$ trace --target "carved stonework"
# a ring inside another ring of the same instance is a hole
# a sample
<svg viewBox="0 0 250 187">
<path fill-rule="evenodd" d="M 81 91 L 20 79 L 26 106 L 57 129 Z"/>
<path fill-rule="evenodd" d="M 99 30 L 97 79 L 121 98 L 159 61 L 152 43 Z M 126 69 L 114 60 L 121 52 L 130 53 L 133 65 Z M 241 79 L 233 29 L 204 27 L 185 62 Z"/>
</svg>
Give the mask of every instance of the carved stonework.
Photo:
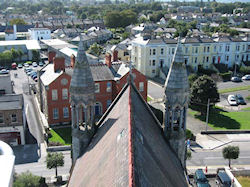
<svg viewBox="0 0 250 187">
<path fill-rule="evenodd" d="M 186 121 L 186 113 L 188 106 L 189 87 L 186 68 L 184 62 L 183 54 L 182 53 L 182 49 L 179 41 L 177 46 L 171 66 L 166 80 L 164 89 L 165 91 L 164 101 L 165 105 L 164 126 L 164 132 L 171 146 L 174 150 L 181 162 L 183 167 L 185 167 L 185 161 L 186 147 L 185 143 Z"/>
</svg>

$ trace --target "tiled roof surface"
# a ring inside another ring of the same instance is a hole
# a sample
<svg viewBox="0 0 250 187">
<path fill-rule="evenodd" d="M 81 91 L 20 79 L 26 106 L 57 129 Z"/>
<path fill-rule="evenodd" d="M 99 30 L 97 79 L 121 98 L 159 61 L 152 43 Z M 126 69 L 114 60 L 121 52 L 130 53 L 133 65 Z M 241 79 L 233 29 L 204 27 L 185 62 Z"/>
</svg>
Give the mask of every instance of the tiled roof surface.
<svg viewBox="0 0 250 187">
<path fill-rule="evenodd" d="M 127 187 L 130 183 L 134 186 L 156 186 L 183 187 L 187 186 L 184 174 L 184 170 L 176 156 L 163 136 L 159 123 L 134 86 L 130 85 L 126 85 L 99 123 L 99 127 L 91 142 L 83 155 L 75 163 L 69 182 L 69 187 L 92 186 L 114 186 Z"/>
</svg>

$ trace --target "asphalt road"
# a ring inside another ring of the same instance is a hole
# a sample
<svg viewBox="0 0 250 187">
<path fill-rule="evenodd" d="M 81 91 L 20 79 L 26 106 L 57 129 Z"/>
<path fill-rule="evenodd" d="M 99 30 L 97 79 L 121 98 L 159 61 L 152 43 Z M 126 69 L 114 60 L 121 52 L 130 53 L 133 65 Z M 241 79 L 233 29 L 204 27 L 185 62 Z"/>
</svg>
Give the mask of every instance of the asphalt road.
<svg viewBox="0 0 250 187">
<path fill-rule="evenodd" d="M 192 149 L 195 151 L 192 151 L 192 156 L 191 160 L 187 160 L 187 166 L 191 168 L 201 167 L 210 166 L 215 169 L 221 167 L 228 166 L 228 160 L 223 159 L 222 150 L 226 145 L 221 147 L 214 150 L 212 150 Z M 236 143 L 232 143 L 229 145 L 239 146 L 240 150 L 239 158 L 231 162 L 232 167 L 250 167 L 250 149 L 249 151 L 250 142 L 240 142 Z"/>
<path fill-rule="evenodd" d="M 14 147 L 14 153 L 16 157 L 15 162 L 15 172 L 19 174 L 23 172 L 29 171 L 33 174 L 39 176 L 46 177 L 50 177 L 55 176 L 55 169 L 47 169 L 46 166 L 46 154 L 44 154 L 40 155 L 39 150 L 40 152 L 38 145 L 36 144 L 28 144 L 30 145 L 20 146 Z M 58 167 L 58 175 L 68 175 L 71 167 L 71 152 L 69 151 L 60 151 L 63 153 L 64 157 L 64 166 L 62 167 Z"/>
<path fill-rule="evenodd" d="M 217 83 L 218 90 L 219 89 L 223 89 L 237 87 L 243 86 L 250 85 L 250 81 L 245 81 L 237 83 L 229 81 L 227 82 L 221 82 Z"/>
<path fill-rule="evenodd" d="M 26 116 L 30 133 L 32 134 L 37 141 L 37 143 L 40 143 L 44 141 L 44 136 L 43 138 L 42 130 L 38 114 L 34 104 L 33 98 L 30 94 L 29 96 L 28 86 L 28 82 L 30 84 L 36 84 L 36 82 L 32 80 L 32 78 L 26 75 L 26 73 L 24 71 L 24 66 L 23 68 L 15 70 L 12 70 L 10 71 L 11 79 L 14 83 L 14 92 L 18 94 L 23 94 L 24 100 L 24 111 L 25 109 L 27 115 Z M 35 70 L 38 70 L 42 68 L 40 67 L 36 67 L 36 68 L 29 66 Z M 14 76 L 15 72 L 17 75 L 17 77 Z"/>
<path fill-rule="evenodd" d="M 151 81 L 148 81 L 148 96 L 154 99 L 162 99 L 164 94 L 164 90 L 163 87 L 158 84 L 155 83 Z"/>
</svg>

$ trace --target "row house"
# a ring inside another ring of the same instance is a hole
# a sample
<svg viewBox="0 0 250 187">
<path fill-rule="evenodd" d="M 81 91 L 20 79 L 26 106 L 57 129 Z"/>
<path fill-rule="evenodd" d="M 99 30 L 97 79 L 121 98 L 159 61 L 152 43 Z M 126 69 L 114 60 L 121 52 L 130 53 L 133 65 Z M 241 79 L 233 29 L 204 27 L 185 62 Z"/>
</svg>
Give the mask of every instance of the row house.
<svg viewBox="0 0 250 187">
<path fill-rule="evenodd" d="M 41 111 L 45 114 L 49 125 L 60 124 L 66 124 L 71 122 L 71 116 L 69 99 L 70 97 L 69 92 L 69 88 L 75 60 L 76 58 L 72 56 L 70 66 L 65 66 L 65 58 L 57 56 L 53 58 L 53 63 L 50 63 L 42 69 L 39 73 L 40 74 L 39 81 L 39 91 L 38 93 Z M 91 72 L 95 83 L 95 95 L 96 99 L 95 108 L 95 115 L 100 118 L 107 109 L 123 87 L 126 84 L 129 73 L 129 65 L 123 62 L 117 60 L 117 52 L 113 58 L 111 54 L 107 54 L 106 57 L 105 64 L 90 65 Z M 132 73 L 135 85 L 145 100 L 146 102 L 147 96 L 147 80 L 145 76 L 136 69 L 132 69 Z"/>
<path fill-rule="evenodd" d="M 16 145 L 25 144 L 25 142 L 24 117 L 25 117 L 23 108 L 24 108 L 23 98 L 22 94 L 14 94 L 10 76 L 9 74 L 3 74 L 5 75 L 0 75 L 0 140 L 1 140 L 9 144 L 14 146 Z"/>
<path fill-rule="evenodd" d="M 229 67 L 232 67 L 235 63 L 240 64 L 243 62 L 250 60 L 250 44 L 249 37 L 239 38 L 241 37 L 236 38 L 228 37 L 224 36 L 224 37 L 213 38 L 207 37 L 187 37 L 182 39 L 184 57 L 186 65 L 189 65 L 195 71 L 197 71 L 200 64 L 204 69 L 213 68 L 213 64 L 221 63 L 225 64 Z M 136 68 L 145 75 L 151 77 L 159 76 L 163 67 L 169 69 L 177 42 L 175 39 L 167 38 L 152 38 L 144 36 L 143 37 L 137 38 L 132 41 L 131 61 L 132 60 Z"/>
</svg>

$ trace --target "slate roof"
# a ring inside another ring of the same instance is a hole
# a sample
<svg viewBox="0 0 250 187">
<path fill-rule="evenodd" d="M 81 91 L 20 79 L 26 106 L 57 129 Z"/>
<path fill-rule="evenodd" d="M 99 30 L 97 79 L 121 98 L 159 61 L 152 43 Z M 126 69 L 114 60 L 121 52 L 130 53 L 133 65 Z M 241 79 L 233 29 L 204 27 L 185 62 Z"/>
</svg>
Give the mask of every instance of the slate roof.
<svg viewBox="0 0 250 187">
<path fill-rule="evenodd" d="M 114 79 L 113 73 L 111 72 L 110 68 L 106 65 L 91 65 L 90 68 L 94 81 L 112 80 Z"/>
<path fill-rule="evenodd" d="M 0 110 L 11 110 L 22 109 L 23 105 L 23 98 L 22 94 L 5 94 L 7 95 L 0 96 Z"/>
<path fill-rule="evenodd" d="M 59 70 L 59 71 L 54 72 L 54 64 L 49 64 L 51 63 L 47 64 L 48 65 L 44 67 L 41 71 L 43 71 L 43 73 L 40 77 L 41 81 L 42 82 L 44 86 L 46 86 L 50 84 L 55 80 L 61 75 L 63 74 L 63 71 Z"/>
<path fill-rule="evenodd" d="M 100 120 L 98 129 L 85 152 L 80 158 L 78 158 L 71 173 L 68 186 L 70 187 L 107 186 L 117 186 L 121 187 L 134 186 L 157 186 L 180 187 L 188 186 L 186 180 L 182 166 L 166 140 L 162 134 L 162 130 L 158 121 L 147 104 L 134 86 L 127 83 L 123 89 Z"/>
</svg>

